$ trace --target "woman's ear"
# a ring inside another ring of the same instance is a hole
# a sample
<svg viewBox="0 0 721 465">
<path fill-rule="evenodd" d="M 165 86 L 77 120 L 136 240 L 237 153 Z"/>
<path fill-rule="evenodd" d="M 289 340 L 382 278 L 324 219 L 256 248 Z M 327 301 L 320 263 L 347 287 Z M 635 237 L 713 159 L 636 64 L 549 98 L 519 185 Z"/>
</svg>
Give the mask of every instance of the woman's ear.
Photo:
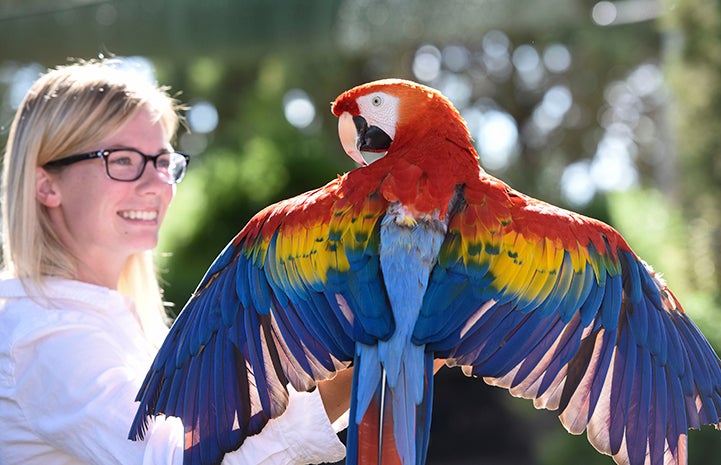
<svg viewBox="0 0 721 465">
<path fill-rule="evenodd" d="M 59 189 L 53 177 L 42 167 L 36 167 L 36 197 L 39 202 L 46 207 L 53 208 L 60 206 L 61 202 L 61 197 Z"/>
</svg>

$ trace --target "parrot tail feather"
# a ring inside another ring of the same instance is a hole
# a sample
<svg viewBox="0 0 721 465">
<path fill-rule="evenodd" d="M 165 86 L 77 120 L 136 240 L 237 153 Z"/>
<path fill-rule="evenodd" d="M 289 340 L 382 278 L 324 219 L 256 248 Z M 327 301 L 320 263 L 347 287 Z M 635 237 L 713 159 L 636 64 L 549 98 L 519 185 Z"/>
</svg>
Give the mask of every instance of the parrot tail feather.
<svg viewBox="0 0 721 465">
<path fill-rule="evenodd" d="M 363 369 L 354 369 L 353 392 L 348 432 L 346 465 L 424 465 L 429 437 L 433 387 L 433 356 L 430 352 L 423 357 L 425 391 L 417 404 L 406 392 L 408 388 L 401 383 L 394 389 L 390 384 L 384 368 L 380 364 L 379 375 L 375 376 Z M 372 395 L 359 394 L 358 383 L 366 388 L 371 384 Z M 361 357 L 356 356 L 356 367 L 363 364 L 357 363 Z"/>
<path fill-rule="evenodd" d="M 358 440 L 357 463 L 362 464 L 393 465 L 402 465 L 395 441 L 392 410 L 387 403 L 388 396 L 385 369 L 381 381 L 376 392 L 358 427 Z"/>
<path fill-rule="evenodd" d="M 393 414 L 389 404 L 389 393 L 385 371 L 377 360 L 377 347 L 366 347 L 361 351 L 365 357 L 356 356 L 353 383 L 350 418 L 348 433 L 347 455 L 346 460 L 347 465 L 403 465 L 396 446 L 394 434 Z M 364 358 L 365 365 L 360 363 L 360 358 Z M 359 383 L 364 386 L 359 390 Z"/>
</svg>

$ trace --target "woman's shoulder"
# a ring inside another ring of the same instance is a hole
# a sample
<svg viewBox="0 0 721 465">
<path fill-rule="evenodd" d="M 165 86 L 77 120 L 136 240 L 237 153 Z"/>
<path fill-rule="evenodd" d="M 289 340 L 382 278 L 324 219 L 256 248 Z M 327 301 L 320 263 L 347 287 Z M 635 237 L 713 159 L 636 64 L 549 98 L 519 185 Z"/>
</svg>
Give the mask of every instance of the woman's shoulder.
<svg viewBox="0 0 721 465">
<path fill-rule="evenodd" d="M 61 372 L 69 373 L 80 366 L 85 374 L 94 370 L 98 373 L 123 366 L 143 375 L 156 350 L 144 336 L 140 324 L 129 309 L 127 299 L 115 291 L 77 282 L 57 282 L 46 288 L 46 300 L 38 299 L 34 292 L 20 291 L 15 284 L 0 281 L 0 382 L 4 373 L 17 372 L 40 366 L 61 376 Z"/>
<path fill-rule="evenodd" d="M 23 340 L 37 339 L 67 328 L 109 329 L 109 322 L 113 320 L 112 315 L 125 309 L 125 301 L 118 293 L 109 289 L 69 280 L 50 279 L 40 285 L 26 284 L 17 279 L 0 279 L 0 347 L 0 352 Z"/>
</svg>

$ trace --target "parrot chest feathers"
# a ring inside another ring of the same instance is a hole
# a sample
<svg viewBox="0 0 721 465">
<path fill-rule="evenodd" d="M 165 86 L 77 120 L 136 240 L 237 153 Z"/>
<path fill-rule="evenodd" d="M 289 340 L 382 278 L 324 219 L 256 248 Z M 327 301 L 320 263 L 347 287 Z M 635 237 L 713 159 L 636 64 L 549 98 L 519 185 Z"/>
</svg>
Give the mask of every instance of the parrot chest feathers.
<svg viewBox="0 0 721 465">
<path fill-rule="evenodd" d="M 389 202 L 387 211 L 388 215 L 392 216 L 396 224 L 414 228 L 418 221 L 448 223 L 448 214 L 456 203 L 460 193 L 461 186 L 451 183 L 430 182 L 426 175 L 420 175 L 411 183 L 401 177 L 391 174 L 386 177 L 381 185 L 380 194 Z"/>
<path fill-rule="evenodd" d="M 414 255 L 426 266 L 430 268 L 435 264 L 442 239 L 446 234 L 448 227 L 448 215 L 441 217 L 439 210 L 429 213 L 417 215 L 399 202 L 389 204 L 386 215 L 382 223 L 382 234 L 391 237 L 403 237 L 404 240 L 394 241 L 393 254 Z M 386 257 L 390 249 L 389 242 L 381 240 L 381 261 Z M 398 236 L 387 233 L 392 230 L 397 231 Z M 428 251 L 424 251 L 426 241 Z M 398 271 L 403 272 L 402 266 Z M 405 263 L 405 256 L 401 261 Z"/>
<path fill-rule="evenodd" d="M 441 219 L 441 209 L 437 208 L 429 212 L 420 212 L 413 208 L 406 206 L 400 202 L 393 202 L 388 205 L 387 213 L 387 217 L 397 225 L 402 227 L 413 228 L 417 227 L 421 222 L 424 228 L 431 228 L 445 235 L 447 228 L 447 218 Z"/>
</svg>

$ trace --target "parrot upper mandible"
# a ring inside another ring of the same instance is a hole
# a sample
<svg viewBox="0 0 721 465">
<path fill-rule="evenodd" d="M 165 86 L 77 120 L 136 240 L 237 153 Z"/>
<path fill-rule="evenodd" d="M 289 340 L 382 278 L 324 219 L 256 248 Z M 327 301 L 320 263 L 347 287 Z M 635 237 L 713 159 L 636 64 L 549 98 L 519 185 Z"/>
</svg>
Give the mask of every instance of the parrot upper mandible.
<svg viewBox="0 0 721 465">
<path fill-rule="evenodd" d="M 558 411 L 561 422 L 572 434 L 586 431 L 590 444 L 622 465 L 683 465 L 687 463 L 687 430 L 707 423 L 721 428 L 721 361 L 658 274 L 637 257 L 619 233 L 606 224 L 544 203 L 518 192 L 482 170 L 466 124 L 451 103 L 435 89 L 405 80 L 382 80 L 352 88 L 332 103 L 332 111 L 339 119 L 339 136 L 346 153 L 361 165 L 320 188 L 270 206 L 256 215 L 217 257 L 173 325 L 138 394 L 140 406 L 129 436 L 142 439 L 148 417 L 159 414 L 180 417 L 185 425 L 185 464 L 218 464 L 224 453 L 235 449 L 287 407 L 287 383 L 305 391 L 350 365 L 354 370 L 347 455 L 347 464 L 422 465 L 425 461 L 431 421 L 434 359 L 533 401 L 536 407 Z"/>
</svg>

